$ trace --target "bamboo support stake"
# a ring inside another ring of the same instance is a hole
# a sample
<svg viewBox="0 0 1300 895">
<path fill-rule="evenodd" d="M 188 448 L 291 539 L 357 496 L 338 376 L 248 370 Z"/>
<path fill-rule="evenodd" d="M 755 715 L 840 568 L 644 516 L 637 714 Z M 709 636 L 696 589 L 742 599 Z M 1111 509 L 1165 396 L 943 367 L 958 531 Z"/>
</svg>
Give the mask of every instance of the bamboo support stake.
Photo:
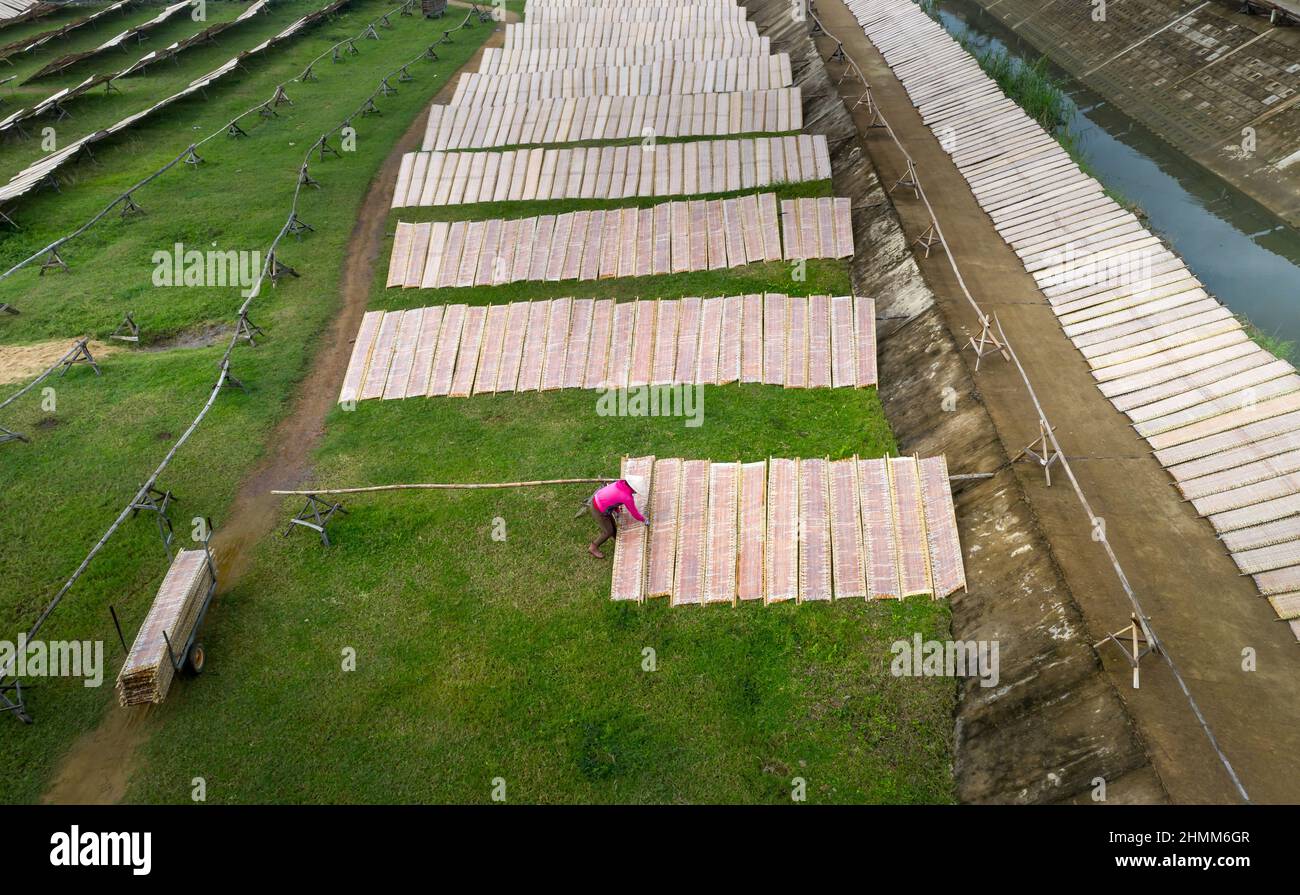
<svg viewBox="0 0 1300 895">
<path fill-rule="evenodd" d="M 605 477 L 603 478 L 577 478 L 491 483 L 422 483 L 398 484 L 332 489 L 300 490 L 273 490 L 269 493 L 276 495 L 331 495 L 378 492 L 402 490 L 459 490 L 509 488 L 554 485 L 594 483 L 609 483 L 618 480 Z"/>
</svg>

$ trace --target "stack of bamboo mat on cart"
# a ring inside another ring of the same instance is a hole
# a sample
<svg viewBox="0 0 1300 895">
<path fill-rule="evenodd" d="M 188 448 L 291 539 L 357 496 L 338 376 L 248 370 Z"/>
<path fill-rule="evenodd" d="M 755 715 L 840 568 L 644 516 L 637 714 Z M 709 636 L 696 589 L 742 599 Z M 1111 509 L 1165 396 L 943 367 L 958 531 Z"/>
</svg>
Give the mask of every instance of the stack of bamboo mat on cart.
<svg viewBox="0 0 1300 895">
<path fill-rule="evenodd" d="M 160 703 L 165 699 L 176 670 L 172 658 L 173 652 L 179 662 L 213 582 L 212 570 L 205 549 L 179 551 L 172 563 L 129 652 L 116 684 L 120 704 L 124 706 L 148 703 Z"/>
</svg>

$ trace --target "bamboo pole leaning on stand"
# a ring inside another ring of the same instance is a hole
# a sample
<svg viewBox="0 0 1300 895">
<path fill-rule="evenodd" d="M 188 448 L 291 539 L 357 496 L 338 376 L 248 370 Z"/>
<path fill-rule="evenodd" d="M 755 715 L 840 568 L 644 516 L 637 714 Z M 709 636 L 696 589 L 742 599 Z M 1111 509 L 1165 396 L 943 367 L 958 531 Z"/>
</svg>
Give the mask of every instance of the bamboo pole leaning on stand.
<svg viewBox="0 0 1300 895">
<path fill-rule="evenodd" d="M 577 478 L 491 483 L 424 483 L 396 484 L 333 489 L 283 490 L 273 490 L 269 493 L 276 495 L 333 495 L 405 490 L 462 490 L 524 487 L 554 485 L 592 483 L 609 483 L 617 480 L 607 477 L 599 478 Z"/>
<path fill-rule="evenodd" d="M 306 490 L 271 490 L 272 495 L 294 495 L 306 497 L 306 504 L 291 521 L 282 536 L 287 537 L 297 525 L 317 532 L 323 545 L 330 547 L 326 526 L 336 512 L 347 513 L 341 503 L 320 499 L 325 496 L 347 495 L 405 490 L 469 490 L 515 488 L 554 485 L 608 483 L 616 480 L 606 477 L 596 478 L 577 478 L 491 483 L 418 483 L 382 485 L 346 488 Z"/>
</svg>

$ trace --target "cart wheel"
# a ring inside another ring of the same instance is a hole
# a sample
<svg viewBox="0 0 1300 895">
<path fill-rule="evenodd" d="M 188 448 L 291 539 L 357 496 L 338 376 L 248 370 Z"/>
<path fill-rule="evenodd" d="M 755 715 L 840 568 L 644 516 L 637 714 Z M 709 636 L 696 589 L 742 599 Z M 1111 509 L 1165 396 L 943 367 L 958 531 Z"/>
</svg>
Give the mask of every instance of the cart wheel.
<svg viewBox="0 0 1300 895">
<path fill-rule="evenodd" d="M 199 642 L 195 642 L 190 649 L 187 658 L 186 669 L 190 675 L 199 675 L 204 669 L 206 658 L 206 652 L 203 644 Z"/>
</svg>

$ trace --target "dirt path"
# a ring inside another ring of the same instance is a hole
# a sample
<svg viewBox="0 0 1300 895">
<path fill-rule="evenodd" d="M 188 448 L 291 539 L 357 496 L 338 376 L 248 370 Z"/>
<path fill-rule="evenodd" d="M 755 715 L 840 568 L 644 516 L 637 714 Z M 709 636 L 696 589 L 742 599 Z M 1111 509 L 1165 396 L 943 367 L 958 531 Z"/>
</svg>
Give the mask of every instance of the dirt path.
<svg viewBox="0 0 1300 895">
<path fill-rule="evenodd" d="M 392 148 L 366 194 L 348 244 L 341 275 L 341 305 L 319 345 L 312 367 L 294 392 L 291 411 L 273 430 L 265 457 L 244 480 L 227 515 L 212 541 L 223 592 L 229 591 L 245 573 L 255 544 L 283 523 L 282 498 L 271 495 L 269 490 L 295 488 L 310 477 L 312 455 L 323 433 L 325 419 L 335 401 L 350 355 L 352 342 L 368 302 L 374 267 L 386 242 L 385 225 L 402 155 L 421 146 L 427 117 L 427 106 Z M 115 704 L 109 707 L 99 725 L 79 738 L 60 762 L 42 802 L 61 804 L 103 804 L 121 801 L 135 766 L 136 751 L 151 733 L 148 709 L 123 711 Z M 485 48 L 502 46 L 504 35 L 498 28 L 468 61 L 465 68 L 476 69 Z M 455 81 L 450 77 L 432 102 L 446 102 L 454 91 Z"/>
<path fill-rule="evenodd" d="M 1144 606 L 1252 798 L 1258 802 L 1300 802 L 1300 784 L 1289 745 L 1300 727 L 1300 706 L 1294 698 L 1295 681 L 1300 678 L 1300 649 L 1249 580 L 1240 576 L 1208 525 L 1184 502 L 1125 418 L 1100 394 L 1081 356 L 1069 343 L 1042 293 L 976 202 L 960 173 L 916 112 L 904 90 L 841 0 L 820 0 L 817 13 L 871 82 L 875 99 L 911 155 L 972 294 L 985 309 L 997 314 L 1021 359 L 1079 479 Z M 1158 772 L 1175 802 L 1238 802 L 1237 795 L 1168 669 L 1155 656 L 1143 661 L 1142 689 L 1132 690 L 1129 667 L 1114 649 L 1101 649 L 1102 660 L 1140 728 Z M 1095 640 L 1127 624 L 1130 607 L 1071 488 L 1061 480 L 1048 489 L 1038 468 L 1018 463 L 1016 471 Z M 974 376 L 1009 456 L 1037 436 L 1036 417 L 1015 367 L 988 356 Z M 952 332 L 960 335 L 979 329 L 941 250 L 918 260 Z M 864 106 L 853 115 L 883 182 L 892 184 L 906 173 L 902 157 L 882 129 L 872 129 Z M 900 187 L 893 198 L 909 238 L 917 238 L 929 225 L 922 206 Z M 1258 671 L 1243 671 L 1242 651 L 1255 650 Z M 855 100 L 861 88 L 846 80 L 841 92 Z M 969 369 L 974 355 L 963 353 Z"/>
</svg>

